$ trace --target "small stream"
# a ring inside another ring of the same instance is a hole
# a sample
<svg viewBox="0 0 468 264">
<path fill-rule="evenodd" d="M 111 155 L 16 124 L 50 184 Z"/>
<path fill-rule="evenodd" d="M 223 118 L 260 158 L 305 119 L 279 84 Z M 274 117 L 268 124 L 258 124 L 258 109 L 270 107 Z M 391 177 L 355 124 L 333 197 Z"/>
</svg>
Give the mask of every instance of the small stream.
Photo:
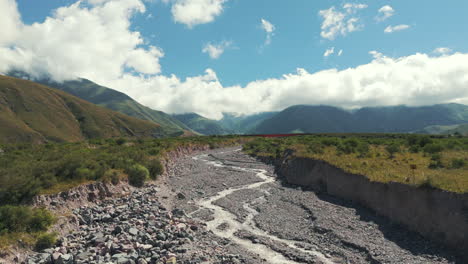
<svg viewBox="0 0 468 264">
<path fill-rule="evenodd" d="M 236 167 L 238 166 L 225 165 L 220 161 L 211 161 L 204 159 L 209 155 L 201 155 L 192 158 L 195 160 L 203 161 L 210 165 L 218 167 L 222 167 L 251 172 L 255 172 L 257 177 L 263 181 L 234 188 L 230 188 L 219 192 L 214 196 L 197 201 L 196 204 L 202 209 L 209 209 L 213 214 L 214 219 L 210 221 L 206 222 L 208 230 L 212 231 L 215 235 L 232 241 L 240 245 L 246 249 L 258 255 L 262 258 L 268 260 L 269 263 L 278 264 L 300 263 L 287 258 L 279 252 L 273 250 L 267 246 L 259 243 L 254 243 L 250 240 L 240 238 L 234 235 L 238 230 L 245 230 L 257 236 L 267 238 L 273 241 L 281 243 L 291 248 L 315 257 L 323 263 L 332 264 L 333 262 L 328 259 L 322 254 L 314 250 L 308 250 L 296 246 L 297 241 L 282 239 L 272 235 L 265 231 L 258 228 L 254 221 L 254 217 L 259 213 L 254 209 L 247 203 L 242 204 L 248 214 L 244 222 L 238 221 L 236 216 L 223 208 L 214 204 L 214 202 L 240 190 L 252 189 L 256 189 L 265 184 L 275 182 L 275 177 L 266 176 L 267 170 Z M 223 224 L 227 224 L 227 228 L 221 230 L 217 227 Z"/>
</svg>

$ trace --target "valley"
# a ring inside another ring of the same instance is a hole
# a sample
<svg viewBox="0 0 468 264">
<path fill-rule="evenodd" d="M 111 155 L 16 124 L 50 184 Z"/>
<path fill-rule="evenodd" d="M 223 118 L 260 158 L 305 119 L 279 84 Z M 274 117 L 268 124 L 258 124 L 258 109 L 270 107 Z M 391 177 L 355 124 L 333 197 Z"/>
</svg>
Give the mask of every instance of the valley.
<svg viewBox="0 0 468 264">
<path fill-rule="evenodd" d="M 358 205 L 298 187 L 285 185 L 275 173 L 273 167 L 260 162 L 242 153 L 238 146 L 183 155 L 168 164 L 168 171 L 155 185 L 151 184 L 141 189 L 134 190 L 126 197 L 105 200 L 101 203 L 73 210 L 80 231 L 71 233 L 58 249 L 47 250 L 40 254 L 31 256 L 32 263 L 47 263 L 49 258 L 74 259 L 80 263 L 99 263 L 112 260 L 116 263 L 155 263 L 171 263 L 175 260 L 179 263 L 460 263 L 449 250 L 432 243 L 418 235 L 381 217 Z"/>
</svg>

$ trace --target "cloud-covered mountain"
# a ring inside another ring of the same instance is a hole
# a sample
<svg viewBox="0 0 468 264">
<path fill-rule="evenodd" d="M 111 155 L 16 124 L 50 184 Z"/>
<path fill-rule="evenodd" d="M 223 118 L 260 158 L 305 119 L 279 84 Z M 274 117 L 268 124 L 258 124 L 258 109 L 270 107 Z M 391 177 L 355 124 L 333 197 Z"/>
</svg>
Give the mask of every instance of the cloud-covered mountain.
<svg viewBox="0 0 468 264">
<path fill-rule="evenodd" d="M 468 106 L 459 104 L 442 104 L 438 105 L 417 107 L 398 106 L 390 107 L 369 107 L 351 111 L 329 106 L 319 106 L 299 105 L 287 108 L 274 116 L 260 123 L 255 130 L 256 133 L 333 133 L 369 132 L 402 133 L 418 131 L 430 126 L 438 125 L 441 126 L 468 123 Z"/>
</svg>

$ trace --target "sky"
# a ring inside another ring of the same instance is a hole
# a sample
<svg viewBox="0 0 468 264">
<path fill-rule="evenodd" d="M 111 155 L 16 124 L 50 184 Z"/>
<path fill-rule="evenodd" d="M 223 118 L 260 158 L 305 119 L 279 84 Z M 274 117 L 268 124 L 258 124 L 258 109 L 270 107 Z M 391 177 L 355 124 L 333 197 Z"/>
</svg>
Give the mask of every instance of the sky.
<svg viewBox="0 0 468 264">
<path fill-rule="evenodd" d="M 306 0 L 76 0 L 0 0 L 0 23 L 3 29 L 0 35 L 0 72 L 5 73 L 13 69 L 23 70 L 38 78 L 48 75 L 59 82 L 82 77 L 125 93 L 146 106 L 170 113 L 195 112 L 209 118 L 220 119 L 225 112 L 243 115 L 267 111 L 279 111 L 295 104 L 324 104 L 347 108 L 395 105 L 426 105 L 451 102 L 468 103 L 468 35 L 466 30 L 468 2 L 463 0 L 442 1 L 430 0 L 368 0 L 364 1 Z"/>
</svg>

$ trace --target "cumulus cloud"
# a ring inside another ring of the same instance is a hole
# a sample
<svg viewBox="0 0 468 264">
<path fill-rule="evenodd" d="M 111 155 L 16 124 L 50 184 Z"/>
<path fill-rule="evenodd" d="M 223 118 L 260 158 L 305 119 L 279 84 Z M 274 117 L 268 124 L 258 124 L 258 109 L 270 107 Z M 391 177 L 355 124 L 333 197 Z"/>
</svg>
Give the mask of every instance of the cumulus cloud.
<svg viewBox="0 0 468 264">
<path fill-rule="evenodd" d="M 275 26 L 270 22 L 262 18 L 261 21 L 261 27 L 266 33 L 267 34 L 266 39 L 264 44 L 265 46 L 271 44 L 271 41 L 274 34 L 275 28 Z"/>
<path fill-rule="evenodd" d="M 395 11 L 391 6 L 387 5 L 385 5 L 378 10 L 378 14 L 375 19 L 380 22 L 381 22 L 389 18 L 394 15 Z"/>
<path fill-rule="evenodd" d="M 358 11 L 368 7 L 364 4 L 348 4 L 344 4 L 342 10 L 339 10 L 333 6 L 328 9 L 319 11 L 319 15 L 324 19 L 321 26 L 321 37 L 330 40 L 334 40 L 338 35 L 344 36 L 352 32 L 357 31 L 363 28 L 363 25 L 359 23 L 359 18 L 354 16 Z"/>
<path fill-rule="evenodd" d="M 228 0 L 162 0 L 165 2 L 172 2 L 172 6 L 171 11 L 175 22 L 187 25 L 190 28 L 200 24 L 204 24 L 212 22 L 218 16 L 223 12 L 224 8 L 224 3 Z"/>
<path fill-rule="evenodd" d="M 387 33 L 391 33 L 399 31 L 405 30 L 410 28 L 410 26 L 405 24 L 402 24 L 394 26 L 389 26 L 385 28 L 384 32 Z"/>
<path fill-rule="evenodd" d="M 144 46 L 144 41 L 139 32 L 130 31 L 130 18 L 136 13 L 145 13 L 145 5 L 139 0 L 119 0 L 111 1 L 101 0 L 79 1 L 71 5 L 55 10 L 51 17 L 47 17 L 43 23 L 35 23 L 31 25 L 24 25 L 19 19 L 15 2 L 8 0 L 0 0 L 1 6 L 6 4 L 6 8 L 0 8 L 0 16 L 3 20 L 11 21 L 0 36 L 0 72 L 6 72 L 13 69 L 23 70 L 37 77 L 49 72 L 56 80 L 63 80 L 73 78 L 77 76 L 93 79 L 100 78 L 112 79 L 121 76 L 125 70 L 131 70 L 145 74 L 155 74 L 161 71 L 159 60 L 164 54 L 161 49 L 154 46 Z"/>
<path fill-rule="evenodd" d="M 142 38 L 139 33 L 129 29 L 130 19 L 135 12 L 144 12 L 143 2 L 136 0 L 92 0 L 86 8 L 81 2 L 59 9 L 42 23 L 24 25 L 21 21 L 14 2 L 9 0 L 0 0 L 0 18 L 10 22 L 8 28 L 17 32 L 4 31 L 0 36 L 0 72 L 17 67 L 30 73 L 37 74 L 48 72 L 57 80 L 79 77 L 88 78 L 98 83 L 126 93 L 144 105 L 171 113 L 195 112 L 210 118 L 221 118 L 223 112 L 249 114 L 266 111 L 278 111 L 295 104 L 325 104 L 349 108 L 368 106 L 379 106 L 405 104 L 410 105 L 425 105 L 447 102 L 468 103 L 468 54 L 458 53 L 436 56 L 418 53 L 413 55 L 397 58 L 388 57 L 376 51 L 370 52 L 373 57 L 369 63 L 345 70 L 331 69 L 310 73 L 303 69 L 275 78 L 253 81 L 243 86 L 223 86 L 214 70 L 208 69 L 201 75 L 182 79 L 174 75 L 166 76 L 160 74 L 159 58 L 164 54 L 156 47 L 144 47 Z"/>
<path fill-rule="evenodd" d="M 325 57 L 327 57 L 331 55 L 335 52 L 335 48 L 334 47 L 330 47 L 332 48 L 327 49 L 323 55 Z"/>
<path fill-rule="evenodd" d="M 452 55 L 433 57 L 421 53 L 399 58 L 390 58 L 374 50 L 372 61 L 360 66 L 343 70 L 332 69 L 311 73 L 299 68 L 296 73 L 286 74 L 281 77 L 254 81 L 244 86 L 223 86 L 213 70 L 208 69 L 205 74 L 183 80 L 175 76 L 156 76 L 145 78 L 128 75 L 107 84 L 129 94 L 141 102 L 153 108 L 175 113 L 196 112 L 210 118 L 221 118 L 224 111 L 241 114 L 250 114 L 263 111 L 277 111 L 296 104 L 324 104 L 350 108 L 368 106 L 383 106 L 404 104 L 411 105 L 427 105 L 446 102 L 468 103 L 468 54 L 456 53 Z"/>
<path fill-rule="evenodd" d="M 224 53 L 225 49 L 230 47 L 232 44 L 232 42 L 229 42 L 225 41 L 218 44 L 215 44 L 209 43 L 204 46 L 202 50 L 203 53 L 207 53 L 210 57 L 212 59 L 217 59 Z"/>
<path fill-rule="evenodd" d="M 441 55 L 447 55 L 453 52 L 450 48 L 444 47 L 441 47 L 434 49 L 433 53 Z"/>
</svg>

